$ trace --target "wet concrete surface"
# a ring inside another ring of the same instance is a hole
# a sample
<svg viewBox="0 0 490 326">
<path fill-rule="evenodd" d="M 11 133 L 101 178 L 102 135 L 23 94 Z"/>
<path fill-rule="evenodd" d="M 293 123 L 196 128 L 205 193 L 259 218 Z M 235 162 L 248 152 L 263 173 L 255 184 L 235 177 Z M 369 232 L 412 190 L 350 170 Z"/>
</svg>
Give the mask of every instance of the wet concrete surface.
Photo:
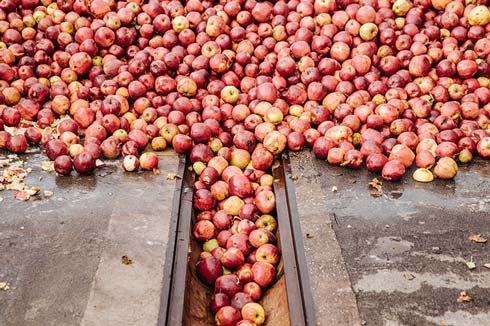
<svg viewBox="0 0 490 326">
<path fill-rule="evenodd" d="M 364 169 L 356 170 L 331 166 L 325 162 L 315 159 L 310 152 L 291 154 L 293 172 L 298 178 L 295 182 L 307 256 L 320 325 L 356 325 L 360 322 L 364 325 L 385 326 L 486 326 L 490 325 L 490 270 L 482 265 L 490 262 L 489 243 L 481 244 L 472 242 L 468 239 L 471 234 L 480 234 L 486 238 L 490 237 L 490 165 L 488 161 L 478 160 L 468 165 L 462 165 L 456 178 L 451 181 L 436 180 L 427 184 L 416 183 L 408 173 L 401 182 L 383 182 L 379 175 L 371 173 Z M 382 181 L 382 195 L 378 197 L 372 195 L 368 184 L 375 177 Z M 328 312 L 332 306 L 343 307 L 352 318 L 346 318 L 344 313 L 332 319 Z M 461 291 L 466 291 L 473 301 L 464 303 L 456 302 Z M 361 321 L 355 319 L 356 310 L 352 302 L 351 293 L 354 293 Z M 331 226 L 339 243 L 328 241 Z M 343 291 L 324 285 L 332 282 L 337 283 Z M 471 271 L 465 264 L 472 260 L 477 266 Z M 347 271 L 351 284 L 346 283 L 344 271 Z M 328 262 L 322 268 L 318 268 L 320 262 Z"/>
<path fill-rule="evenodd" d="M 41 161 L 47 160 L 43 153 L 36 152 L 22 156 L 26 166 L 33 169 L 24 181 L 27 185 L 41 187 L 40 196 L 36 196 L 25 202 L 13 198 L 14 191 L 0 191 L 0 195 L 3 199 L 0 204 L 0 282 L 8 282 L 10 288 L 6 291 L 0 290 L 0 326 L 134 325 L 155 325 L 158 314 L 165 253 L 168 236 L 175 181 L 166 179 L 167 173 L 177 173 L 178 156 L 168 150 L 160 155 L 160 176 L 150 172 L 124 173 L 117 162 L 108 161 L 106 166 L 97 169 L 95 175 L 80 177 L 75 172 L 65 177 L 41 170 Z M 133 261 L 131 265 L 122 264 L 124 254 Z M 54 193 L 51 197 L 44 196 L 45 189 Z"/>
</svg>

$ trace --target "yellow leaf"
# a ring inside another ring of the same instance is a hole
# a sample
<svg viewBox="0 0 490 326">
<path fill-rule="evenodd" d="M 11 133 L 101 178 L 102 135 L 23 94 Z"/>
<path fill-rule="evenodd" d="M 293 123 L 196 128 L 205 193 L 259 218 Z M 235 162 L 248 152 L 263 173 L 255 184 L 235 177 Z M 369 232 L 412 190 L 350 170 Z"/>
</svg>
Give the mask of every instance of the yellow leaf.
<svg viewBox="0 0 490 326">
<path fill-rule="evenodd" d="M 469 240 L 477 243 L 486 243 L 488 240 L 480 235 L 481 234 L 472 234 L 474 235 L 470 235 Z"/>
<path fill-rule="evenodd" d="M 468 295 L 467 295 L 466 291 L 462 291 L 457 299 L 457 302 L 460 303 L 471 302 L 472 300 L 472 298 Z"/>
</svg>

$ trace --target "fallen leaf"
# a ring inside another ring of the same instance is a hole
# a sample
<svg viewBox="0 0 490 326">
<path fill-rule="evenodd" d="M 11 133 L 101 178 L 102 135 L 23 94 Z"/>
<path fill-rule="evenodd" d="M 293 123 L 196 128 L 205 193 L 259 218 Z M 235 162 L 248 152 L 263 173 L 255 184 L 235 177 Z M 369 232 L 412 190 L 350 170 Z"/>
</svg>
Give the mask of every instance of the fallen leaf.
<svg viewBox="0 0 490 326">
<path fill-rule="evenodd" d="M 407 273 L 403 275 L 405 279 L 410 280 L 408 281 L 415 279 L 415 276 L 414 275 L 410 273 Z"/>
<path fill-rule="evenodd" d="M 469 240 L 474 242 L 477 243 L 486 243 L 488 240 L 480 235 L 481 234 L 472 234 L 474 235 L 470 235 Z"/>
<path fill-rule="evenodd" d="M 0 202 L 4 201 L 3 200 L 3 197 L 0 197 Z"/>
<path fill-rule="evenodd" d="M 43 194 L 45 197 L 49 197 L 53 196 L 53 192 L 51 191 L 45 190 Z"/>
<path fill-rule="evenodd" d="M 10 289 L 9 284 L 8 282 L 0 282 L 0 290 L 2 290 L 6 291 Z"/>
<path fill-rule="evenodd" d="M 298 176 L 294 175 L 292 177 L 291 175 L 291 180 L 298 180 Z"/>
<path fill-rule="evenodd" d="M 485 263 L 487 264 L 483 264 L 484 267 L 490 269 L 490 263 Z"/>
<path fill-rule="evenodd" d="M 96 167 L 100 167 L 105 165 L 105 162 L 99 159 L 97 159 L 96 162 Z"/>
<path fill-rule="evenodd" d="M 153 169 L 154 176 L 155 175 L 160 175 L 160 170 L 157 168 Z"/>
<path fill-rule="evenodd" d="M 32 196 L 38 193 L 41 189 L 38 187 L 32 187 L 32 188 L 25 190 L 28 195 Z"/>
<path fill-rule="evenodd" d="M 129 258 L 127 258 L 129 257 L 125 255 L 123 256 L 122 256 L 121 260 L 122 264 L 129 265 L 133 264 L 132 260 Z"/>
<path fill-rule="evenodd" d="M 22 190 L 23 191 L 17 191 L 14 196 L 16 198 L 14 199 L 25 201 L 29 200 L 30 196 L 26 191 Z"/>
<path fill-rule="evenodd" d="M 472 261 L 467 262 L 465 263 L 470 270 L 472 270 L 476 268 L 476 264 Z"/>
<path fill-rule="evenodd" d="M 306 237 L 309 239 L 311 239 L 315 237 L 309 233 L 306 233 Z"/>
<path fill-rule="evenodd" d="M 47 172 L 51 172 L 54 171 L 54 162 L 52 161 L 45 161 L 41 162 L 41 169 Z"/>
<path fill-rule="evenodd" d="M 333 192 L 337 192 L 338 190 L 336 186 L 333 186 L 331 190 Z"/>
<path fill-rule="evenodd" d="M 370 194 L 375 197 L 383 196 L 381 195 L 383 194 L 382 187 L 382 182 L 376 178 L 373 178 L 370 183 L 369 181 L 370 190 Z"/>
<path fill-rule="evenodd" d="M 468 296 L 466 291 L 462 291 L 457 299 L 458 304 L 459 303 L 470 302 L 472 301 L 472 299 L 469 295 Z"/>
<path fill-rule="evenodd" d="M 172 173 L 168 173 L 166 177 L 167 180 L 171 180 L 180 179 L 180 176 L 176 175 L 178 174 Z"/>
</svg>

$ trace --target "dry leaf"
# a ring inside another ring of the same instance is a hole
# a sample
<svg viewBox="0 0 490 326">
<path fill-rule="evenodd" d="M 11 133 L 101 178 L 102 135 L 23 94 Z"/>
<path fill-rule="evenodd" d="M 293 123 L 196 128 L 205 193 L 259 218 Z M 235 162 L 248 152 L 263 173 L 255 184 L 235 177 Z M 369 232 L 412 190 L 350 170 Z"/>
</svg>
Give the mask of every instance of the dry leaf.
<svg viewBox="0 0 490 326">
<path fill-rule="evenodd" d="M 410 280 L 416 279 L 415 278 L 415 276 L 414 275 L 410 273 L 407 273 L 403 275 L 405 279 Z"/>
<path fill-rule="evenodd" d="M 337 192 L 338 190 L 336 186 L 333 186 L 331 190 L 333 192 Z"/>
<path fill-rule="evenodd" d="M 155 175 L 160 175 L 160 170 L 157 168 L 153 169 L 154 176 Z"/>
<path fill-rule="evenodd" d="M 0 282 L 0 290 L 2 290 L 6 291 L 10 289 L 9 287 L 9 283 L 7 282 Z"/>
<path fill-rule="evenodd" d="M 467 295 L 466 291 L 462 291 L 459 296 L 457 300 L 458 303 L 471 302 L 472 300 L 472 298 L 468 295 Z"/>
<path fill-rule="evenodd" d="M 382 191 L 382 182 L 376 178 L 373 178 L 370 183 L 369 181 L 370 190 L 370 194 L 375 197 L 377 197 L 382 196 L 383 192 Z"/>
<path fill-rule="evenodd" d="M 291 180 L 298 180 L 298 176 L 294 175 L 292 177 L 291 175 Z"/>
<path fill-rule="evenodd" d="M 133 263 L 131 259 L 129 258 L 127 258 L 129 257 L 125 255 L 123 256 L 122 256 L 121 260 L 122 264 L 129 265 L 131 265 Z"/>
<path fill-rule="evenodd" d="M 52 161 L 45 161 L 41 162 L 41 169 L 47 172 L 51 172 L 54 171 L 54 162 Z"/>
<path fill-rule="evenodd" d="M 476 264 L 472 261 L 467 262 L 465 263 L 470 270 L 472 270 L 476 268 Z"/>
<path fill-rule="evenodd" d="M 172 173 L 168 173 L 166 177 L 167 180 L 171 180 L 180 179 L 180 176 L 176 175 L 178 174 Z"/>
<path fill-rule="evenodd" d="M 96 167 L 100 167 L 105 165 L 105 162 L 99 159 L 97 159 L 96 162 Z"/>
<path fill-rule="evenodd" d="M 29 200 L 30 196 L 26 191 L 22 190 L 15 193 L 14 197 L 16 198 L 14 199 L 25 201 Z"/>
<path fill-rule="evenodd" d="M 25 190 L 28 195 L 32 196 L 37 194 L 41 189 L 38 187 L 32 187 L 32 188 Z"/>
<path fill-rule="evenodd" d="M 306 237 L 309 239 L 311 239 L 315 237 L 309 233 L 306 233 Z"/>
<path fill-rule="evenodd" d="M 484 267 L 490 269 L 490 263 L 485 263 L 487 264 L 483 264 Z"/>
<path fill-rule="evenodd" d="M 46 190 L 45 190 L 43 194 L 45 197 L 51 197 L 53 194 L 53 192 Z"/>
<path fill-rule="evenodd" d="M 488 240 L 480 235 L 481 234 L 474 234 L 469 237 L 469 240 L 477 243 L 486 243 Z"/>
</svg>

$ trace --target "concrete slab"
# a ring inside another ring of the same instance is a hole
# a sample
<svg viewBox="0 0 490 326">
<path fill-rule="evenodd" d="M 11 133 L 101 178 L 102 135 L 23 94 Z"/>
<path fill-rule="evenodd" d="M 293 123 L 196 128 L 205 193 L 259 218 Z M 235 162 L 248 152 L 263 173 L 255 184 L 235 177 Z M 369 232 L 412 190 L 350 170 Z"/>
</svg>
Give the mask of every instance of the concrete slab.
<svg viewBox="0 0 490 326">
<path fill-rule="evenodd" d="M 160 155 L 160 176 L 149 172 L 133 174 L 123 173 L 116 162 L 110 163 L 105 167 L 98 169 L 95 175 L 82 177 L 75 176 L 62 177 L 41 170 L 40 164 L 46 157 L 40 153 L 27 154 L 26 166 L 34 169 L 26 179 L 26 183 L 53 192 L 53 196 L 48 198 L 41 196 L 39 200 L 31 199 L 26 202 L 15 200 L 12 192 L 2 191 L 0 195 L 5 199 L 0 204 L 0 281 L 9 282 L 9 291 L 0 291 L 0 326 L 18 326 L 125 325 L 155 325 L 158 317 L 160 294 L 163 278 L 165 252 L 168 236 L 175 181 L 166 179 L 167 173 L 177 173 L 178 157 L 170 150 Z M 120 261 L 124 254 L 134 262 L 127 266 Z"/>
<path fill-rule="evenodd" d="M 299 218 L 304 239 L 307 262 L 310 273 L 310 281 L 312 288 L 318 325 L 345 325 L 356 326 L 361 325 L 356 301 L 340 249 L 332 224 L 334 220 L 326 201 L 327 194 L 318 182 L 313 182 L 315 177 L 321 175 L 321 170 L 298 171 L 298 167 L 302 164 L 296 155 L 291 157 L 293 175 L 302 174 L 295 182 L 295 190 L 297 198 Z"/>
<path fill-rule="evenodd" d="M 489 237 L 488 220 L 490 213 L 490 167 L 487 161 L 477 160 L 471 164 L 462 166 L 455 180 L 449 181 L 437 180 L 426 185 L 414 182 L 409 171 L 401 182 L 382 182 L 382 195 L 376 198 L 370 194 L 369 182 L 376 177 L 382 181 L 380 177 L 364 169 L 352 171 L 346 168 L 334 167 L 314 158 L 308 151 L 292 155 L 293 168 L 298 178 L 296 182 L 298 193 L 304 200 L 297 200 L 303 208 L 309 208 L 302 218 L 303 232 L 317 236 L 316 229 L 327 233 L 333 227 L 356 296 L 360 317 L 369 326 L 459 326 L 463 325 L 482 326 L 490 325 L 490 270 L 482 266 L 490 261 L 489 244 L 476 244 L 467 238 L 474 233 Z M 315 247 L 309 249 L 310 261 L 329 260 L 330 242 L 320 241 L 316 244 L 306 236 L 305 245 Z M 331 301 L 328 292 L 324 292 L 324 297 L 316 302 L 318 307 L 331 305 Z M 456 302 L 461 292 L 466 291 L 473 301 L 465 303 Z M 476 269 L 471 270 L 465 265 L 469 260 L 476 263 Z M 339 267 L 329 264 L 329 270 L 338 271 Z M 326 217 L 329 213 L 333 218 L 333 222 Z M 326 280 L 329 272 L 322 272 Z M 316 273 L 313 262 L 312 273 Z M 331 191 L 334 185 L 338 191 Z M 344 322 L 337 325 L 351 325 Z"/>
</svg>

